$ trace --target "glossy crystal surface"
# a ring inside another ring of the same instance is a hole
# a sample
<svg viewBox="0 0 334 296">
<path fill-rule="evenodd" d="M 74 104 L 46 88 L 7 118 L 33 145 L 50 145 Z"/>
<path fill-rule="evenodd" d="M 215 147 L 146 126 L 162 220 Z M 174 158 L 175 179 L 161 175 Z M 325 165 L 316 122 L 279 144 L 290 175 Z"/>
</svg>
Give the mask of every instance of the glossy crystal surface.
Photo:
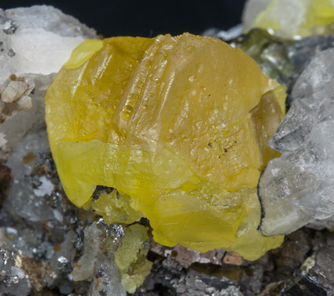
<svg viewBox="0 0 334 296">
<path fill-rule="evenodd" d="M 253 260 L 261 256 L 266 250 L 277 247 L 283 240 L 282 236 L 266 238 L 256 230 L 260 221 L 260 205 L 255 191 L 261 171 L 269 159 L 279 155 L 267 145 L 284 114 L 284 88 L 264 75 L 254 60 L 241 51 L 232 47 L 217 39 L 184 34 L 178 37 L 160 36 L 152 39 L 144 38 L 122 37 L 104 39 L 102 48 L 93 40 L 91 48 L 85 40 L 82 57 L 91 56 L 80 61 L 80 45 L 73 53 L 67 65 L 77 65 L 62 69 L 49 89 L 46 98 L 46 118 L 50 143 L 53 154 L 64 189 L 72 202 L 81 207 L 92 207 L 106 218 L 109 223 L 118 222 L 126 223 L 143 216 L 150 220 L 155 241 L 170 247 L 177 243 L 202 252 L 217 248 L 236 251 L 247 259 Z M 98 185 L 115 188 L 118 193 L 103 194 L 101 201 L 91 198 Z"/>
<path fill-rule="evenodd" d="M 333 117 L 334 107 L 333 102 L 334 62 L 333 58 L 334 49 L 332 48 L 317 53 L 299 77 L 292 90 L 291 96 L 292 100 L 291 108 L 271 140 L 271 146 L 281 153 L 281 157 L 271 161 L 262 175 L 259 185 L 259 193 L 261 197 L 264 213 L 260 231 L 266 235 L 288 234 L 309 223 L 320 228 L 332 228 L 334 216 L 333 189 L 334 172 L 333 145 L 334 141 L 333 132 Z"/>
</svg>

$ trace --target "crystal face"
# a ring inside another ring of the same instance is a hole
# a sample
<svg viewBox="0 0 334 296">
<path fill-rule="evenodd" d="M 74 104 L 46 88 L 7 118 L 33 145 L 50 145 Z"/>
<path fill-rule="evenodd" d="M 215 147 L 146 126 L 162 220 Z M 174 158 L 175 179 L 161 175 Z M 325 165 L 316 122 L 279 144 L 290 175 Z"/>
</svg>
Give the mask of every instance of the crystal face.
<svg viewBox="0 0 334 296">
<path fill-rule="evenodd" d="M 333 196 L 334 162 L 332 150 L 334 141 L 333 132 L 333 115 L 334 107 L 333 102 L 334 62 L 333 57 L 334 49 L 327 49 L 316 54 L 297 81 L 292 91 L 292 106 L 271 141 L 271 146 L 282 153 L 281 157 L 270 161 L 259 182 L 259 191 L 264 212 L 260 230 L 266 235 L 287 234 L 311 222 L 318 226 L 333 228 L 334 211 Z"/>
<path fill-rule="evenodd" d="M 46 98 L 46 118 L 51 148 L 63 186 L 70 200 L 79 207 L 92 207 L 109 222 L 131 223 L 141 217 L 148 218 L 153 229 L 154 240 L 164 245 L 172 246 L 178 243 L 186 247 L 203 252 L 217 248 L 236 251 L 247 259 L 257 259 L 267 250 L 282 244 L 283 236 L 266 238 L 256 230 L 260 221 L 260 206 L 256 191 L 259 176 L 267 161 L 277 156 L 277 152 L 268 146 L 268 142 L 283 117 L 285 96 L 284 88 L 263 74 L 254 60 L 241 51 L 232 47 L 217 39 L 184 34 L 178 37 L 160 36 L 152 39 L 125 37 L 110 38 L 102 41 L 86 41 L 73 52 L 71 58 L 59 73 L 48 91 Z M 103 192 L 96 198 L 97 185 L 115 189 Z"/>
<path fill-rule="evenodd" d="M 246 31 L 253 27 L 267 29 L 284 38 L 298 38 L 310 36 L 316 34 L 321 35 L 333 32 L 332 24 L 334 23 L 334 10 L 333 1 L 329 0 L 249 0 L 246 6 L 243 17 L 243 24 Z"/>
</svg>

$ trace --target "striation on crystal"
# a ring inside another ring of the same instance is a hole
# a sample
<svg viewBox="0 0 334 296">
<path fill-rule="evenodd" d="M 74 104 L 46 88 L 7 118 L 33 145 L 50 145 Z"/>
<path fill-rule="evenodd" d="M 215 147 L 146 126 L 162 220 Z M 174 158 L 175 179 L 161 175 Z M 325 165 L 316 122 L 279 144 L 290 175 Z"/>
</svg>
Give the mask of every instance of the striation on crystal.
<svg viewBox="0 0 334 296">
<path fill-rule="evenodd" d="M 46 95 L 46 118 L 50 144 L 62 183 L 70 200 L 79 207 L 94 207 L 109 223 L 121 221 L 130 206 L 138 219 L 142 216 L 148 218 L 153 229 L 154 240 L 164 245 L 173 246 L 178 243 L 186 247 L 203 252 L 217 248 L 235 251 L 252 261 L 283 242 L 283 236 L 267 238 L 260 235 L 256 229 L 260 221 L 260 206 L 256 191 L 259 176 L 268 160 L 279 155 L 267 145 L 284 114 L 285 93 L 282 86 L 265 76 L 254 61 L 239 49 L 235 49 L 218 39 L 184 34 L 178 37 L 160 36 L 152 39 L 125 37 L 110 38 L 99 42 L 87 40 L 76 49 L 67 63 L 58 74 Z M 92 198 L 97 186 L 104 186 L 118 190 L 102 196 L 101 202 Z M 111 215 L 112 209 L 117 209 L 117 198 L 125 205 L 121 215 Z"/>
<path fill-rule="evenodd" d="M 332 25 L 334 22 L 334 8 L 331 0 L 249 0 L 246 5 L 243 15 L 243 22 L 244 30 L 247 31 L 252 28 L 259 28 L 266 29 L 281 37 L 291 39 L 298 39 L 316 34 L 321 35 L 332 33 L 334 29 Z"/>
</svg>

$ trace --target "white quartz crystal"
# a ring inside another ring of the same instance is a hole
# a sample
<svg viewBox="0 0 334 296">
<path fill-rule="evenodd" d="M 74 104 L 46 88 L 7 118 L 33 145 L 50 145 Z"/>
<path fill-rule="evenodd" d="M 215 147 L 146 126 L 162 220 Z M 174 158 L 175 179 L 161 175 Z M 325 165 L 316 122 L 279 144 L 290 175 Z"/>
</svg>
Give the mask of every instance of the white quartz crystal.
<svg viewBox="0 0 334 296">
<path fill-rule="evenodd" d="M 334 101 L 334 49 L 329 49 L 324 51 L 317 53 L 297 81 L 292 92 L 292 106 L 275 134 L 271 140 L 270 145 L 281 153 L 281 157 L 270 161 L 259 182 L 259 194 L 261 201 L 264 215 L 260 229 L 262 233 L 266 235 L 287 234 L 312 221 L 311 227 L 319 229 L 325 227 L 333 228 L 334 212 Z"/>
<path fill-rule="evenodd" d="M 3 102 L 7 103 L 11 103 L 17 100 L 27 91 L 29 86 L 26 82 L 22 81 L 10 81 L 8 85 L 4 90 L 1 95 L 1 98 Z"/>
</svg>

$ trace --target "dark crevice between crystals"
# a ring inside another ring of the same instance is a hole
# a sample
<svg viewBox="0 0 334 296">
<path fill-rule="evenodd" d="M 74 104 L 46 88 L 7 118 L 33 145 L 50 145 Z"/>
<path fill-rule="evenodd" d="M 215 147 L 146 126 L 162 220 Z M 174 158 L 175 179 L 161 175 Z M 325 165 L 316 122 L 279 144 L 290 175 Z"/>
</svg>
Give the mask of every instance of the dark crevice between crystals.
<svg viewBox="0 0 334 296">
<path fill-rule="evenodd" d="M 98 200 L 101 194 L 104 193 L 110 194 L 111 193 L 116 189 L 112 187 L 109 187 L 101 185 L 97 185 L 95 190 L 92 195 L 92 197 L 94 200 Z M 117 199 L 119 196 L 119 194 L 117 190 Z"/>
<path fill-rule="evenodd" d="M 304 277 L 297 283 L 284 293 L 283 292 L 282 296 L 327 296 L 327 292 L 322 288 L 315 284 L 315 283 Z"/>
<path fill-rule="evenodd" d="M 155 287 L 155 291 L 156 291 L 160 294 L 158 295 L 165 296 L 175 296 L 177 295 L 175 291 L 176 290 L 173 290 L 169 287 L 167 287 L 161 284 L 155 284 L 154 289 Z M 143 295 L 145 295 L 144 293 Z"/>
<path fill-rule="evenodd" d="M 0 164 L 0 209 L 2 205 L 2 204 L 6 197 L 8 193 L 12 179 L 11 173 L 11 169 L 8 167 L 2 164 Z"/>
<path fill-rule="evenodd" d="M 260 185 L 261 177 L 266 169 L 268 167 L 266 166 L 265 166 L 260 175 L 259 180 L 257 187 L 257 194 L 259 201 L 261 209 L 261 217 L 259 225 L 257 229 L 263 236 L 267 236 L 262 233 L 261 228 L 263 221 L 263 220 L 265 217 L 265 211 L 262 199 L 260 193 Z"/>
</svg>

